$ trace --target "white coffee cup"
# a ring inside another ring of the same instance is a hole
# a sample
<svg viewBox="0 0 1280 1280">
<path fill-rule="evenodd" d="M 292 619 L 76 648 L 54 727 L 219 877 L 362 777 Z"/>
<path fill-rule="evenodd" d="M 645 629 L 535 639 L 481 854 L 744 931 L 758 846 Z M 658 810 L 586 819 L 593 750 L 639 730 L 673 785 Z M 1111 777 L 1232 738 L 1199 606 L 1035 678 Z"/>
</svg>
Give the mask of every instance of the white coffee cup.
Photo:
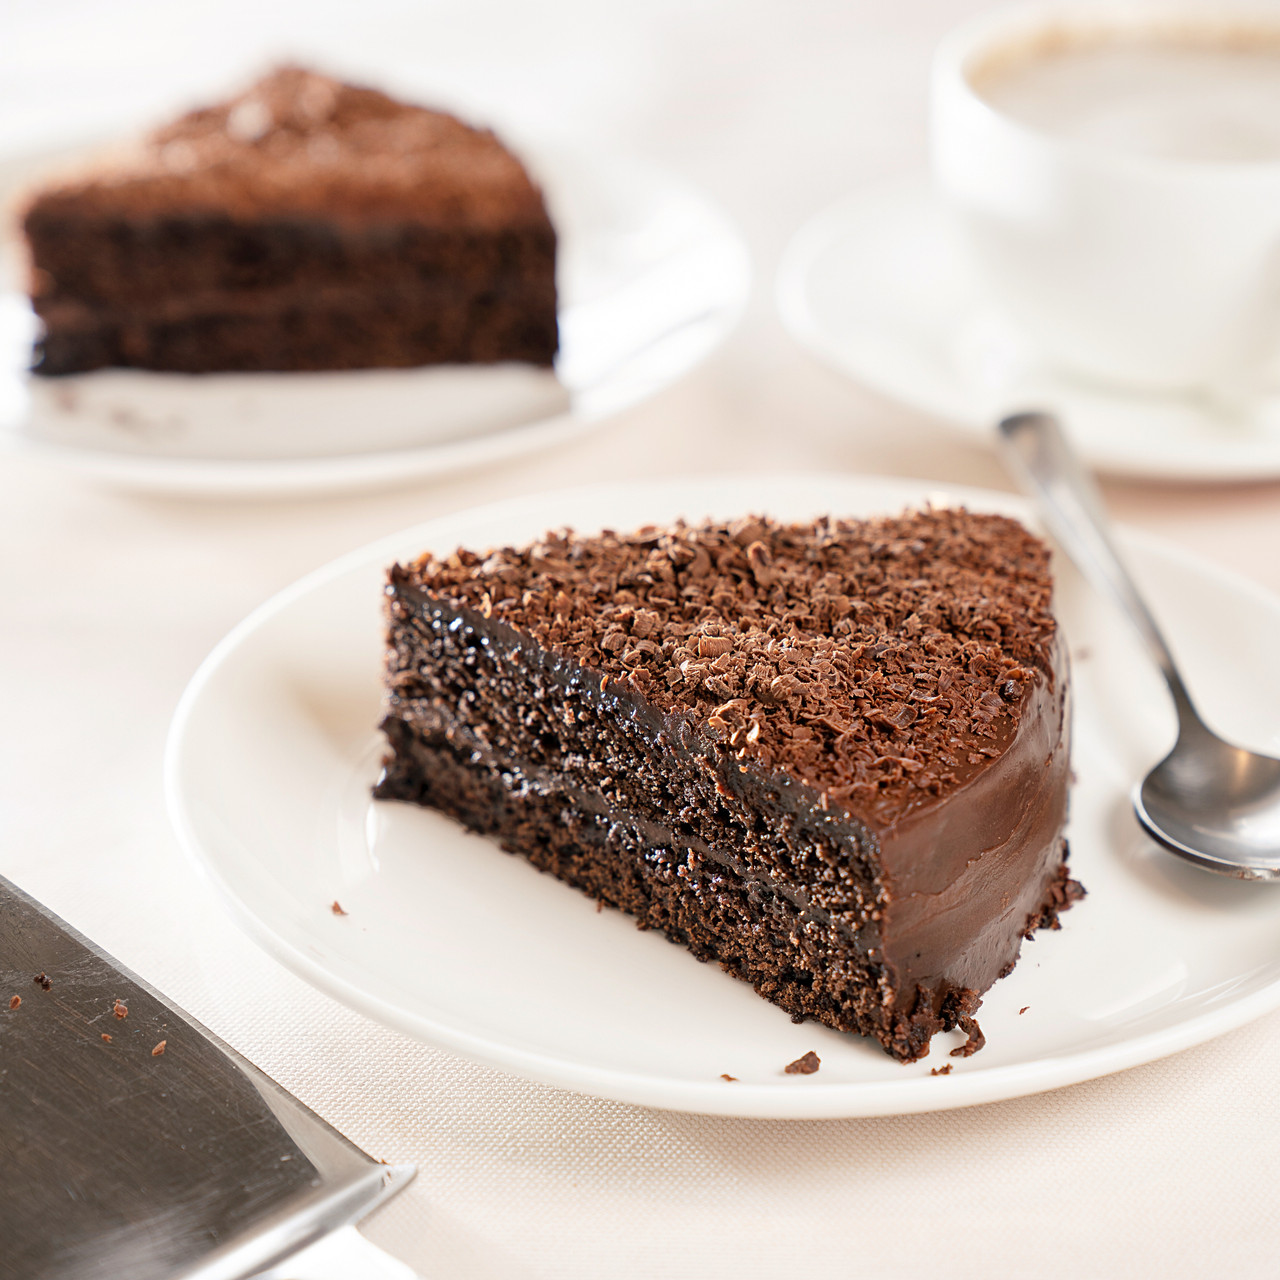
<svg viewBox="0 0 1280 1280">
<path fill-rule="evenodd" d="M 1141 390 L 1236 389 L 1249 385 L 1280 348 L 1280 157 L 1237 160 L 1150 154 L 1034 124 L 992 104 L 990 89 L 1003 69 L 1033 74 L 1037 60 L 1066 48 L 1165 48 L 1273 51 L 1280 70 L 1280 12 L 1205 2 L 1197 8 L 1139 8 L 1093 3 L 1036 4 L 980 17 L 948 36 L 936 52 L 932 83 L 932 145 L 935 180 L 961 228 L 991 295 L 1055 364 L 1089 377 Z"/>
</svg>

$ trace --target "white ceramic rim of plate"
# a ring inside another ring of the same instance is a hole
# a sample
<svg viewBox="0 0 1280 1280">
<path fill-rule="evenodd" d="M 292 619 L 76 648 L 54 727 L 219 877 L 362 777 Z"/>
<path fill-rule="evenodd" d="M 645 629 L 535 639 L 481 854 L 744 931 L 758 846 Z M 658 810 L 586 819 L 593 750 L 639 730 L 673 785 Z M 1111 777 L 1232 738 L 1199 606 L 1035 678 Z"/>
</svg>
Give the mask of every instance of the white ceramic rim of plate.
<svg viewBox="0 0 1280 1280">
<path fill-rule="evenodd" d="M 602 1098 L 663 1109 L 740 1117 L 814 1119 L 901 1114 L 952 1109 L 1038 1093 L 1112 1074 L 1211 1040 L 1280 1007 L 1280 980 L 1155 1031 L 1093 1049 L 942 1077 L 913 1076 L 899 1080 L 825 1084 L 810 1077 L 802 1090 L 739 1081 L 730 1090 L 715 1082 L 674 1081 L 658 1076 L 589 1067 L 551 1055 L 523 1050 L 422 1017 L 344 981 L 277 933 L 244 902 L 203 849 L 180 780 L 185 738 L 192 713 L 223 663 L 259 627 L 303 597 L 346 573 L 425 544 L 459 520 L 496 519 L 568 506 L 575 496 L 695 484 L 704 491 L 762 479 L 747 475 L 584 486 L 471 508 L 380 538 L 305 575 L 255 609 L 214 648 L 192 677 L 176 708 L 165 748 L 164 787 L 169 814 L 186 856 L 213 888 L 243 930 L 284 966 L 350 1008 L 431 1045 L 517 1076 Z M 773 482 L 830 486 L 833 480 L 882 486 L 886 505 L 926 501 L 963 503 L 977 510 L 1002 512 L 1036 526 L 1029 504 L 1010 494 L 961 486 L 940 486 L 893 477 L 780 475 Z M 1149 549 L 1179 566 L 1205 574 L 1269 610 L 1280 609 L 1280 601 L 1258 585 L 1146 534 L 1125 528 L 1121 543 Z"/>
<path fill-rule="evenodd" d="M 420 448 L 323 457 L 245 461 L 170 459 L 72 448 L 0 431 L 0 447 L 20 456 L 40 459 L 92 478 L 139 491 L 223 497 L 357 492 L 480 468 L 517 459 L 572 440 L 594 429 L 603 419 L 567 413 L 470 438 L 455 440 Z"/>
<path fill-rule="evenodd" d="M 559 139 L 536 140 L 503 130 L 535 171 L 553 157 L 652 190 L 660 188 L 673 200 L 697 207 L 702 235 L 712 237 L 723 254 L 718 296 L 698 299 L 681 321 L 643 339 L 600 379 L 585 387 L 569 386 L 569 410 L 484 433 L 406 448 L 279 459 L 206 459 L 75 447 L 25 434 L 19 424 L 0 426 L 0 452 L 50 463 L 108 483 L 136 490 L 222 497 L 303 494 L 374 489 L 453 474 L 513 460 L 572 441 L 669 386 L 703 362 L 735 328 L 751 295 L 752 265 L 744 240 L 729 218 L 692 183 L 644 159 L 611 150 L 606 154 Z M 0 165 L 27 166 L 77 153 L 101 141 L 90 136 L 0 157 Z M 627 365 L 687 332 L 693 335 L 679 356 L 655 376 L 651 370 L 638 373 Z M 657 282 L 662 263 L 646 269 Z M 635 286 L 634 277 L 618 284 L 621 291 Z M 549 204 L 555 205 L 556 192 L 546 183 Z"/>
<path fill-rule="evenodd" d="M 1023 402 L 1028 398 L 1015 395 L 1000 408 L 981 404 L 976 392 L 961 391 L 951 394 L 928 387 L 927 380 L 888 374 L 886 364 L 868 355 L 865 359 L 833 335 L 814 313 L 806 293 L 815 263 L 850 238 L 850 223 L 873 202 L 895 196 L 921 207 L 941 207 L 927 172 L 914 171 L 867 182 L 812 214 L 793 235 L 783 251 L 775 281 L 775 297 L 782 325 L 795 341 L 830 368 L 895 401 L 929 414 L 942 427 L 965 439 L 994 448 L 994 421 L 1002 413 L 1031 408 L 1054 408 L 1052 404 Z M 1158 446 L 1136 450 L 1119 440 L 1105 440 L 1102 445 L 1073 431 L 1069 412 L 1064 421 L 1086 463 L 1107 475 L 1161 483 L 1257 483 L 1280 478 L 1280 436 L 1246 452 L 1214 448 L 1219 442 L 1208 439 L 1192 461 L 1164 455 Z M 1078 394 L 1121 408 L 1128 403 L 1151 405 L 1158 400 L 1073 380 L 1052 370 L 1049 375 Z M 982 303 L 975 294 L 973 312 L 978 312 Z M 1267 394 L 1267 403 L 1277 401 L 1277 395 Z"/>
</svg>

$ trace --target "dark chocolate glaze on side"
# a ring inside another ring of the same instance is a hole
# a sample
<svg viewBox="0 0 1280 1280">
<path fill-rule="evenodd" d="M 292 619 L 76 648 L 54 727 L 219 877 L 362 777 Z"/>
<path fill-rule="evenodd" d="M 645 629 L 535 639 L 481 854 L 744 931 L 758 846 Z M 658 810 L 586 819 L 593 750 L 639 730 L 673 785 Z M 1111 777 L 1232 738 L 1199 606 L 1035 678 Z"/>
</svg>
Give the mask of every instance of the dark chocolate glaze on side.
<svg viewBox="0 0 1280 1280">
<path fill-rule="evenodd" d="M 1015 964 L 1022 939 L 1038 926 L 1057 927 L 1057 914 L 1079 891 L 1064 875 L 1070 732 L 1069 682 L 1064 647 L 1056 636 L 1052 648 L 1053 680 L 1040 674 L 1027 690 L 1016 728 L 999 756 L 944 799 L 876 831 L 885 870 L 884 951 L 900 990 L 939 993 L 963 989 L 980 994 Z"/>
</svg>

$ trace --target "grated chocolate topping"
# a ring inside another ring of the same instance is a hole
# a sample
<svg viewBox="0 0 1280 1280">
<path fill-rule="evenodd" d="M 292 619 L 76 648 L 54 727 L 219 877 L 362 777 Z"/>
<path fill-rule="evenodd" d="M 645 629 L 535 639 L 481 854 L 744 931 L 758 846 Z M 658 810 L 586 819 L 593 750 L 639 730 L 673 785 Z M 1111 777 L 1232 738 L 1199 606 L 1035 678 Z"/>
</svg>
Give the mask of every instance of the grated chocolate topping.
<svg viewBox="0 0 1280 1280">
<path fill-rule="evenodd" d="M 99 206 L 138 216 L 173 207 L 239 216 L 312 215 L 363 224 L 407 217 L 431 226 L 500 226 L 547 223 L 541 195 L 519 162 L 490 131 L 469 126 L 447 113 L 400 102 L 375 89 L 351 85 L 303 68 L 286 65 L 226 102 L 193 111 L 132 145 L 121 145 L 84 175 L 74 175 L 40 193 L 45 204 L 92 193 Z"/>
<path fill-rule="evenodd" d="M 927 510 L 865 521 L 823 518 L 807 524 L 779 524 L 765 517 L 580 537 L 565 529 L 527 547 L 423 557 L 408 568 L 409 578 L 425 591 L 508 625 L 611 681 L 621 681 L 661 711 L 687 715 L 738 760 L 789 773 L 822 793 L 823 801 L 883 822 L 942 795 L 1004 752 L 1033 681 L 1051 678 L 1054 635 L 1047 548 L 1012 519 L 957 509 Z"/>
</svg>

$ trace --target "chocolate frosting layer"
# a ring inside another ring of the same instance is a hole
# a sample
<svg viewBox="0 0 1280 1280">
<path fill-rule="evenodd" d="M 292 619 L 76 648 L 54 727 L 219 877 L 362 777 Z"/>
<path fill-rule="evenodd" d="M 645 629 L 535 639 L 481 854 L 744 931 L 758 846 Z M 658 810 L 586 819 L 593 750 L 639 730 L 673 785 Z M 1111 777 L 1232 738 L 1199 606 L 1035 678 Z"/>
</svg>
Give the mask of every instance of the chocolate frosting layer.
<svg viewBox="0 0 1280 1280">
<path fill-rule="evenodd" d="M 163 214 L 222 214 L 241 219 L 284 216 L 358 225 L 408 220 L 436 227 L 550 227 L 540 192 L 521 164 L 490 131 L 471 127 L 447 113 L 402 103 L 377 90 L 350 85 L 298 67 L 283 67 L 229 101 L 192 112 L 137 142 L 102 155 L 89 170 L 43 187 L 38 197 L 46 218 L 73 212 L 88 199 L 98 215 L 114 214 L 133 219 Z"/>
<path fill-rule="evenodd" d="M 789 774 L 861 819 L 882 827 L 952 792 L 1004 751 L 1037 671 L 1052 680 L 1055 630 L 1046 547 L 1011 519 L 956 510 L 930 510 L 863 522 L 824 519 L 805 525 L 781 525 L 764 518 L 581 538 L 557 532 L 528 548 L 456 553 L 444 560 L 425 557 L 410 567 L 409 579 L 426 591 L 504 622 L 593 670 L 624 680 L 658 709 L 683 712 L 739 759 Z"/>
<path fill-rule="evenodd" d="M 1060 877 L 1069 777 L 1070 712 L 1065 651 L 1055 636 L 1052 679 L 1039 673 L 1025 697 L 1016 733 L 1003 746 L 1002 754 L 942 801 L 921 808 L 877 832 L 885 874 L 884 955 L 904 989 L 959 988 L 981 993 L 1013 965 L 1021 940 L 1040 919 L 1049 891 Z"/>
</svg>

